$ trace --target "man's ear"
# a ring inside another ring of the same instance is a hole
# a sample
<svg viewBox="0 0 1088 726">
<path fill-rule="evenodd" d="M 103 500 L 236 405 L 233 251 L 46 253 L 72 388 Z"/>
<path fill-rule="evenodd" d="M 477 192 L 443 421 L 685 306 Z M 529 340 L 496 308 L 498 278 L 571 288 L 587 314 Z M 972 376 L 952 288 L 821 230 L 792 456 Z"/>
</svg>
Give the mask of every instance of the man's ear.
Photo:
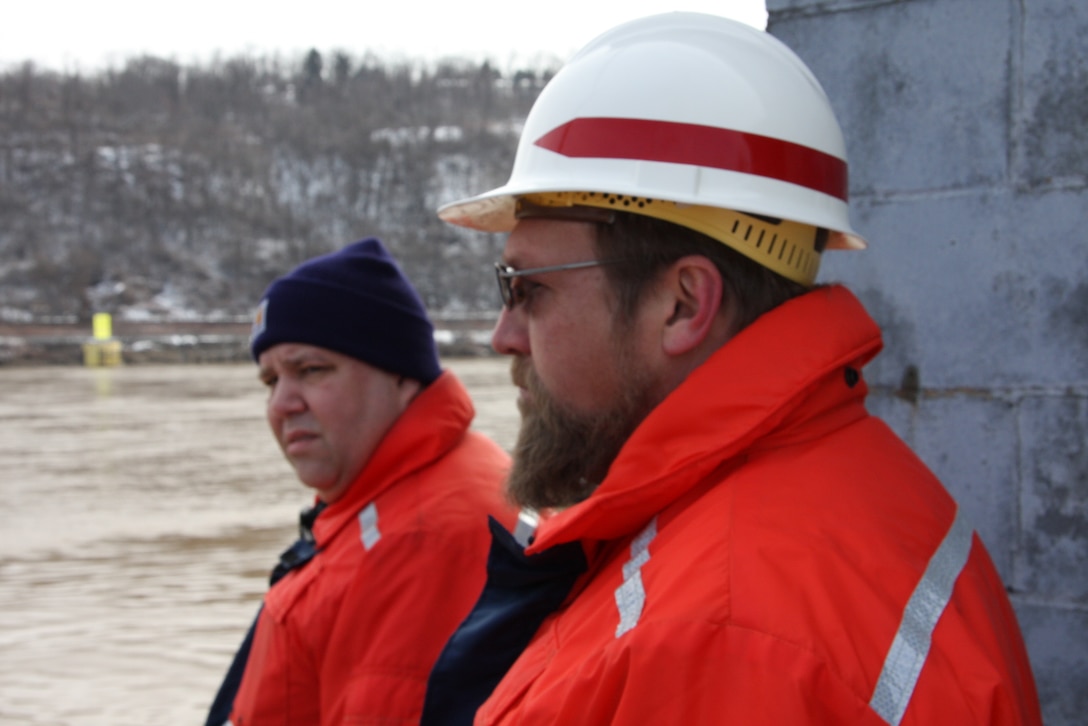
<svg viewBox="0 0 1088 726">
<path fill-rule="evenodd" d="M 423 389 L 423 385 L 420 381 L 402 375 L 398 377 L 396 384 L 398 400 L 402 411 L 406 408 L 419 393 Z"/>
<path fill-rule="evenodd" d="M 665 322 L 662 341 L 663 352 L 672 356 L 682 356 L 698 348 L 722 326 L 718 316 L 723 304 L 723 283 L 719 270 L 707 257 L 691 255 L 676 260 L 666 273 L 663 293 L 672 305 L 671 314 Z"/>
</svg>

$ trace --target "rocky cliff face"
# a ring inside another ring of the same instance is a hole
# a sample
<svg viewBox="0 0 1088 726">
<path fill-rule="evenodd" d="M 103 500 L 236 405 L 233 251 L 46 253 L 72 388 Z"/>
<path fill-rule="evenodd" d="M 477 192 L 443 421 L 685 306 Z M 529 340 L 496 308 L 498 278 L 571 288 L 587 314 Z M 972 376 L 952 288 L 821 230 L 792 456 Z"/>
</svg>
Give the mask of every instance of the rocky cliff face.
<svg viewBox="0 0 1088 726">
<path fill-rule="evenodd" d="M 523 117 L 550 74 L 545 68 L 500 73 L 485 64 L 389 65 L 370 57 L 359 60 L 338 54 L 327 71 L 320 55 L 313 53 L 296 64 L 274 58 L 236 58 L 205 67 L 185 67 L 155 58 L 135 58 L 122 68 L 88 77 L 39 72 L 29 65 L 0 75 L 0 320 L 11 322 L 86 322 L 94 312 L 111 312 L 119 321 L 232 321 L 245 318 L 269 281 L 302 260 L 370 235 L 379 236 L 394 251 L 434 313 L 464 314 L 494 308 L 489 267 L 501 247 L 499 238 L 444 226 L 433 213 L 439 204 L 505 182 Z"/>
</svg>

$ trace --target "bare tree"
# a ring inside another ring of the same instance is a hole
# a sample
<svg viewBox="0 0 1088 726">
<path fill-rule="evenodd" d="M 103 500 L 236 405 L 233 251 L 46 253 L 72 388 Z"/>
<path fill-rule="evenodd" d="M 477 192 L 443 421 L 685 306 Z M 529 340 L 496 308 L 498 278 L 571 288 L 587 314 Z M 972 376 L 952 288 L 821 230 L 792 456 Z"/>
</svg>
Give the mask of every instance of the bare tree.
<svg viewBox="0 0 1088 726">
<path fill-rule="evenodd" d="M 491 308 L 487 265 L 498 249 L 493 237 L 451 228 L 438 221 L 433 209 L 454 191 L 504 182 L 516 142 L 515 131 L 552 69 L 523 67 L 507 79 L 491 65 L 455 60 L 387 63 L 370 53 L 358 58 L 336 51 L 327 78 L 322 54 L 315 48 L 298 60 L 241 56 L 190 67 L 147 55 L 95 74 L 44 72 L 27 63 L 0 75 L 0 306 L 17 306 L 41 314 L 87 315 L 92 287 L 99 305 L 105 290 L 118 290 L 116 305 L 149 305 L 152 297 L 169 289 L 189 311 L 245 315 L 270 278 L 302 259 L 371 234 L 381 235 L 400 257 L 433 310 Z"/>
</svg>

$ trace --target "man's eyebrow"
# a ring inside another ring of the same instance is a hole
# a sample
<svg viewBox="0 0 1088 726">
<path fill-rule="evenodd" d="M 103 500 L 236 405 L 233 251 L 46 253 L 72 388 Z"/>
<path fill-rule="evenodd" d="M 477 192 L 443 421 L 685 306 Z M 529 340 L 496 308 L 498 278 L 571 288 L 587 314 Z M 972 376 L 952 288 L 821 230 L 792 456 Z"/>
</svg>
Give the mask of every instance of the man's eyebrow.
<svg viewBox="0 0 1088 726">
<path fill-rule="evenodd" d="M 279 361 L 278 367 L 284 369 L 296 370 L 305 365 L 315 362 L 324 362 L 321 357 L 309 351 L 299 351 L 301 352 L 286 356 Z M 262 366 L 259 370 L 258 376 L 262 378 L 268 375 L 276 375 L 272 367 Z"/>
<path fill-rule="evenodd" d="M 333 358 L 318 351 L 310 350 L 304 350 L 286 357 L 283 361 L 284 366 L 296 369 L 308 365 L 331 365 L 336 362 Z"/>
</svg>

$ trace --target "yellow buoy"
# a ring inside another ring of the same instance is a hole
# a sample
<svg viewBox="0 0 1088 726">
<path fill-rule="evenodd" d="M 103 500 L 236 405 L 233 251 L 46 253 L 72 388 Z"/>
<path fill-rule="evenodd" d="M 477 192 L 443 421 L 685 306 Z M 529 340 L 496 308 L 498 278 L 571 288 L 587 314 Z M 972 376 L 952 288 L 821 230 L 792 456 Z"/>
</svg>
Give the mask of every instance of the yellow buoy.
<svg viewBox="0 0 1088 726">
<path fill-rule="evenodd" d="M 112 338 L 112 319 L 110 313 L 94 313 L 92 322 L 94 340 L 107 340 Z"/>
<path fill-rule="evenodd" d="M 92 320 L 93 340 L 83 344 L 84 364 L 89 367 L 117 366 L 121 364 L 121 342 L 113 339 L 112 334 L 112 319 L 109 313 L 95 313 Z"/>
</svg>

